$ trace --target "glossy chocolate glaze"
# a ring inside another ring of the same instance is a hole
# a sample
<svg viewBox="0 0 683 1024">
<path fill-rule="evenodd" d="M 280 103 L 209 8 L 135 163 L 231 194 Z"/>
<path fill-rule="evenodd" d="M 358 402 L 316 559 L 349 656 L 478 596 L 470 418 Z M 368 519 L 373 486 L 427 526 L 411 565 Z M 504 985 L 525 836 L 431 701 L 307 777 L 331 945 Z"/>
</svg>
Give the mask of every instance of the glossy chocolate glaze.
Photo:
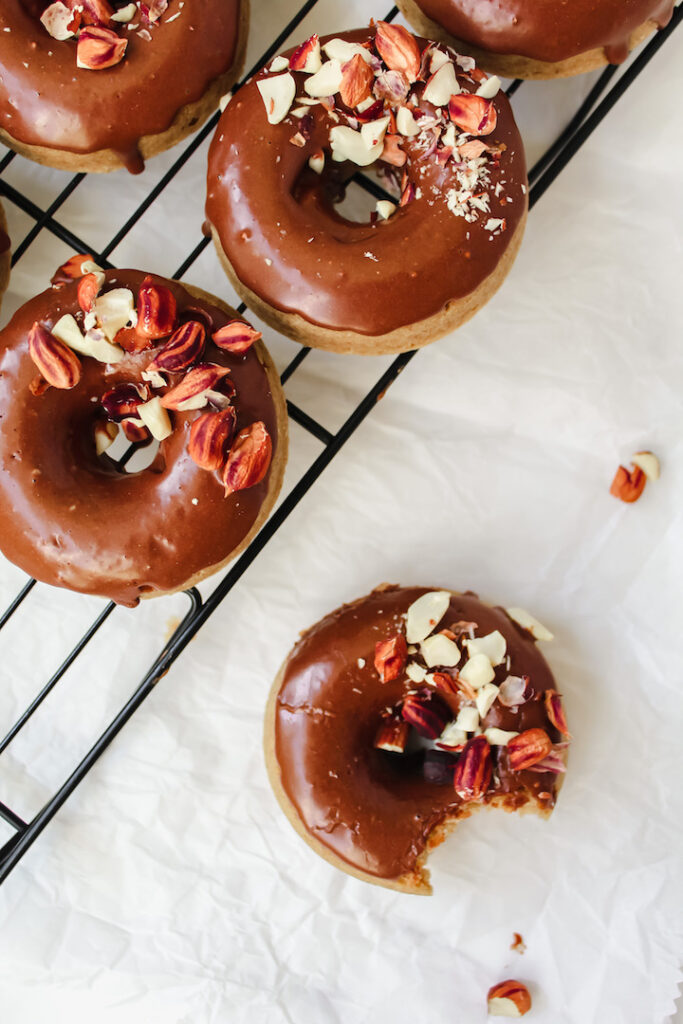
<svg viewBox="0 0 683 1024">
<path fill-rule="evenodd" d="M 596 48 L 604 48 L 609 62 L 620 63 L 627 57 L 630 34 L 650 19 L 662 27 L 670 20 L 673 9 L 673 0 L 556 0 L 415 0 L 423 13 L 455 37 L 482 49 L 501 54 L 515 54 L 542 61 L 558 62 Z"/>
<path fill-rule="evenodd" d="M 76 40 L 57 41 L 49 35 L 38 19 L 47 4 L 29 0 L 4 0 L 0 6 L 0 127 L 15 139 L 26 144 L 88 154 L 108 149 L 115 151 L 132 172 L 143 169 L 137 146 L 142 137 L 166 132 L 182 107 L 201 98 L 211 83 L 230 68 L 236 54 L 239 32 L 240 0 L 184 0 L 171 0 L 159 23 L 148 31 L 152 41 L 139 34 L 144 25 L 138 16 L 134 20 L 137 30 L 119 29 L 118 34 L 129 41 L 124 59 L 112 68 L 95 71 L 76 68 Z"/>
<path fill-rule="evenodd" d="M 28 333 L 35 320 L 49 328 L 64 314 L 78 312 L 77 283 L 47 290 L 23 306 L 0 334 L 0 518 L 3 524 L 0 546 L 4 554 L 28 573 L 45 582 L 132 605 L 145 593 L 179 589 L 198 572 L 222 562 L 248 533 L 267 494 L 270 472 L 260 484 L 226 497 L 218 474 L 199 469 L 187 452 L 189 429 L 200 412 L 171 413 L 174 433 L 162 443 L 153 466 L 134 475 L 116 471 L 106 457 L 97 458 L 93 440 L 93 427 L 101 394 L 121 381 L 137 381 L 155 352 L 154 348 L 109 366 L 82 356 L 82 381 L 71 391 L 53 389 L 34 397 L 28 387 L 38 372 L 28 353 Z M 237 413 L 237 430 L 262 419 L 277 446 L 276 412 L 266 374 L 253 347 L 243 356 L 230 355 L 209 343 L 203 359 L 229 366 L 237 394 L 232 403 Z M 231 319 L 224 312 L 192 296 L 179 283 L 153 278 L 169 287 L 177 298 L 179 314 L 188 307 L 207 311 L 217 328 Z M 107 285 L 127 286 L 136 294 L 145 275 L 137 271 L 107 271 Z"/>
<path fill-rule="evenodd" d="M 393 214 L 387 222 L 358 224 L 342 219 L 330 201 L 329 190 L 360 169 L 355 165 L 333 165 L 329 155 L 329 131 L 334 123 L 321 105 L 311 107 L 313 130 L 301 149 L 289 142 L 299 125 L 291 115 L 278 125 L 269 125 L 256 82 L 263 72 L 241 89 L 225 110 L 210 149 L 206 216 L 217 230 L 223 250 L 240 280 L 269 304 L 285 313 L 297 313 L 313 324 L 370 335 L 381 335 L 440 313 L 450 301 L 469 295 L 495 269 L 527 208 L 524 148 L 507 99 L 501 91 L 495 98 L 499 126 L 487 140 L 506 144 L 498 170 L 491 170 L 491 211 L 472 224 L 448 211 L 444 197 L 454 180 L 453 171 L 432 159 L 418 161 L 423 152 L 409 139 L 403 147 L 409 158 L 406 168 L 423 195 Z M 308 169 L 308 159 L 319 149 L 327 151 L 326 171 L 321 177 Z M 483 227 L 489 217 L 507 219 L 507 230 L 495 237 Z M 374 37 L 374 29 L 340 33 L 339 38 L 360 42 Z M 306 75 L 295 73 L 297 96 L 302 96 Z M 504 195 L 493 195 L 497 182 L 505 182 Z M 461 77 L 463 88 L 473 92 L 474 85 Z"/>
<path fill-rule="evenodd" d="M 405 630 L 403 616 L 411 603 L 430 588 L 390 588 L 376 591 L 356 603 L 341 607 L 305 633 L 287 660 L 275 710 L 275 754 L 281 770 L 282 785 L 306 829 L 324 845 L 355 868 L 384 879 L 394 879 L 413 871 L 433 829 L 464 806 L 452 787 L 427 783 L 422 776 L 419 758 L 376 750 L 372 744 L 384 709 L 400 703 L 410 683 L 403 676 L 391 683 L 381 683 L 374 667 L 375 643 Z M 509 675 L 528 675 L 537 694 L 555 686 L 551 672 L 530 634 L 516 626 L 502 609 L 483 604 L 474 594 L 454 595 L 440 626 L 461 620 L 477 621 L 477 636 L 498 629 L 506 639 L 511 668 L 497 667 L 496 683 Z M 507 794 L 506 804 L 516 808 L 544 791 L 551 798 L 540 805 L 553 806 L 556 778 L 552 773 L 510 772 L 505 748 L 493 748 L 495 780 L 485 800 Z M 481 726 L 519 731 L 540 726 L 557 742 L 562 738 L 547 720 L 542 699 L 530 700 L 514 711 L 496 702 Z"/>
</svg>

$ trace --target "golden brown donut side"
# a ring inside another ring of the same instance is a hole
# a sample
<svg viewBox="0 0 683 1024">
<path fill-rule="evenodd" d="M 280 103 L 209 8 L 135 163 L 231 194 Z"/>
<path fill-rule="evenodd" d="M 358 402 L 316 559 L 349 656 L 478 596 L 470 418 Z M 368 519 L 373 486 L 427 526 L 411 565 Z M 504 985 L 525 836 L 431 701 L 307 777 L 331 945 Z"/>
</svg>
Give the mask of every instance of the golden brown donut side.
<svg viewBox="0 0 683 1024">
<path fill-rule="evenodd" d="M 269 125 L 258 85 L 269 82 L 270 74 L 262 72 L 236 94 L 224 113 L 210 149 L 207 216 L 223 267 L 242 297 L 268 322 L 296 340 L 331 350 L 379 354 L 419 347 L 465 322 L 497 289 L 511 265 L 521 240 L 527 208 L 526 181 L 523 147 L 506 97 L 500 92 L 490 101 L 498 116 L 493 134 L 487 134 L 474 161 L 458 156 L 457 167 L 471 173 L 472 190 L 484 194 L 481 210 L 459 205 L 461 195 L 470 195 L 448 165 L 450 151 L 436 147 L 447 120 L 434 121 L 429 102 L 424 100 L 426 129 L 418 138 L 401 140 L 409 160 L 403 169 L 416 187 L 414 196 L 384 222 L 352 223 L 336 213 L 325 190 L 360 169 L 349 162 L 333 164 L 328 137 L 338 123 L 320 105 L 310 106 L 309 125 L 297 133 L 297 115 Z M 322 48 L 336 40 L 358 45 L 375 37 L 365 29 L 321 39 Z M 308 160 L 323 151 L 331 168 L 329 180 L 308 170 Z M 462 92 L 474 92 L 480 83 L 462 72 Z M 308 76 L 293 70 L 298 96 L 303 96 Z M 418 40 L 424 54 L 431 53 L 425 40 Z"/>
<path fill-rule="evenodd" d="M 239 356 L 223 351 L 208 340 L 200 361 L 227 367 L 236 391 L 232 404 L 236 411 L 235 435 L 254 421 L 264 422 L 273 442 L 273 457 L 264 480 L 226 496 L 220 474 L 202 469 L 191 458 L 188 447 L 192 424 L 209 408 L 170 412 L 174 432 L 162 444 L 150 468 L 134 474 L 119 473 L 105 456 L 96 456 L 93 437 L 94 422 L 102 420 L 101 396 L 119 384 L 141 381 L 141 374 L 163 344 L 125 357 L 111 366 L 81 356 L 81 379 L 72 390 L 50 389 L 34 396 L 30 389 L 37 372 L 28 354 L 27 336 L 34 320 L 51 330 L 60 316 L 77 312 L 76 283 L 49 290 L 22 307 L 0 335 L 0 401 L 4 410 L 0 444 L 0 511 L 6 524 L 1 541 L 3 552 L 28 573 L 49 583 L 133 605 L 141 597 L 184 590 L 231 560 L 253 537 L 274 505 L 282 481 L 287 451 L 286 405 L 275 367 L 261 341 Z M 202 291 L 152 276 L 151 281 L 169 288 L 176 298 L 180 317 L 188 321 L 208 314 L 216 331 L 237 316 L 228 305 Z M 109 271 L 106 284 L 137 291 L 145 275 L 136 271 Z M 179 384 L 184 374 L 169 374 L 169 385 Z"/>
<path fill-rule="evenodd" d="M 441 5 L 448 13 L 441 13 L 437 3 L 419 3 L 415 0 L 397 0 L 398 9 L 416 31 L 442 41 L 473 57 L 482 68 L 503 77 L 541 80 L 572 76 L 589 72 L 611 63 L 621 63 L 630 51 L 646 40 L 653 32 L 667 24 L 673 9 L 672 0 L 642 0 L 638 9 L 626 23 L 626 28 L 615 34 L 608 33 L 602 43 L 597 43 L 591 27 L 591 12 L 582 16 L 589 29 L 579 34 L 579 42 L 563 51 L 561 43 L 554 43 L 555 49 L 550 51 L 543 47 L 553 46 L 553 34 L 550 27 L 556 23 L 558 11 L 556 6 L 550 16 L 546 8 L 539 8 L 536 13 L 529 3 L 525 6 L 535 24 L 537 20 L 542 30 L 534 33 L 528 43 L 529 50 L 523 50 L 521 36 L 512 25 L 506 35 L 493 33 L 487 43 L 486 26 L 462 11 L 457 11 L 455 3 Z M 616 23 L 624 8 L 611 12 Z M 547 53 L 546 59 L 540 59 L 538 52 Z"/>
<path fill-rule="evenodd" d="M 0 140 L 18 153 L 41 164 L 68 171 L 105 172 L 125 167 L 136 173 L 143 169 L 144 161 L 166 150 L 200 128 L 241 75 L 249 28 L 249 0 L 230 0 L 218 10 L 218 24 L 203 0 L 190 0 L 177 10 L 173 1 L 160 25 L 153 29 L 151 43 L 131 37 L 126 55 L 118 66 L 98 71 L 78 69 L 71 41 L 52 40 L 38 21 L 21 8 L 19 0 L 8 0 L 9 6 L 0 16 L 0 32 L 4 29 L 0 61 L 9 83 L 0 86 Z M 24 36 L 32 30 L 37 41 L 36 59 L 24 70 L 7 41 Z M 158 46 L 159 58 L 146 48 Z M 18 117 L 16 103 L 26 116 Z"/>
<path fill-rule="evenodd" d="M 381 682 L 373 663 L 375 643 L 400 630 L 405 610 L 428 589 L 383 586 L 366 597 L 336 610 L 306 632 L 284 663 L 270 692 L 266 714 L 264 740 L 267 769 L 276 797 L 296 831 L 329 863 L 363 880 L 408 892 L 430 892 L 425 863 L 429 851 L 441 842 L 457 823 L 482 805 L 549 816 L 563 776 L 545 771 L 511 771 L 504 748 L 495 755 L 494 781 L 482 800 L 462 800 L 450 785 L 437 785 L 423 778 L 419 752 L 389 753 L 373 748 L 374 734 L 388 707 L 394 708 L 405 697 L 405 679 Z M 517 711 L 494 703 L 481 721 L 482 727 L 509 730 L 545 729 L 556 744 L 564 737 L 548 721 L 542 694 L 555 688 L 553 678 L 531 635 L 513 622 L 502 609 L 491 608 L 472 595 L 451 593 L 451 603 L 439 627 L 447 626 L 452 616 L 478 622 L 477 637 L 498 629 L 506 639 L 510 662 L 495 675 L 528 674 L 534 693 Z M 467 700 L 448 695 L 453 718 Z"/>
<path fill-rule="evenodd" d="M 11 263 L 11 245 L 9 236 L 7 232 L 7 225 L 6 216 L 2 205 L 0 202 L 0 304 L 9 282 Z"/>
</svg>

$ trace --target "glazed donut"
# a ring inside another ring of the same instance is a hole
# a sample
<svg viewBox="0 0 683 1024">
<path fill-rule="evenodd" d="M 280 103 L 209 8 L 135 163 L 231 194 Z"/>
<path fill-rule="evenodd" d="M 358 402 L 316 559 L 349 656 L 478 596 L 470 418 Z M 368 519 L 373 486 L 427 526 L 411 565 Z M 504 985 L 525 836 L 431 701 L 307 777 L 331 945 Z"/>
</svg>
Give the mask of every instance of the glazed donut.
<svg viewBox="0 0 683 1024">
<path fill-rule="evenodd" d="M 9 281 L 11 262 L 11 245 L 7 229 L 7 224 L 4 209 L 0 202 L 0 303 L 5 292 Z"/>
<path fill-rule="evenodd" d="M 505 610 L 486 605 L 473 594 L 384 585 L 352 604 L 341 607 L 303 634 L 278 674 L 268 702 L 264 740 L 267 769 L 276 797 L 296 831 L 328 862 L 362 880 L 411 893 L 431 892 L 425 857 L 463 817 L 486 805 L 550 815 L 565 769 L 569 735 L 561 701 L 548 665 L 536 646 L 536 640 L 553 637 L 535 618 L 518 608 Z"/>
<path fill-rule="evenodd" d="M 217 107 L 221 96 L 230 90 L 242 68 L 248 25 L 248 0 L 136 0 L 135 4 L 124 0 L 3 0 L 0 16 L 0 140 L 19 153 L 44 165 L 76 172 L 105 172 L 124 166 L 134 174 L 143 170 L 145 160 L 167 149 L 197 129 Z"/>
<path fill-rule="evenodd" d="M 218 299 L 195 288 L 134 270 L 101 272 L 87 256 L 73 257 L 53 279 L 54 286 L 26 303 L 0 334 L 0 407 L 4 412 L 0 443 L 0 548 L 9 559 L 41 581 L 133 606 L 141 597 L 169 593 L 194 585 L 241 551 L 265 521 L 281 487 L 287 450 L 286 406 L 277 373 L 258 333 Z M 142 446 L 156 439 L 161 445 L 150 466 L 133 474 L 121 470 L 107 453 L 120 432 Z"/>
<path fill-rule="evenodd" d="M 379 22 L 378 26 L 323 39 L 314 36 L 288 55 L 279 57 L 236 94 L 224 112 L 209 153 L 207 216 L 223 266 L 237 291 L 265 322 L 297 341 L 332 351 L 377 354 L 405 351 L 426 344 L 465 322 L 494 294 L 510 268 L 522 239 L 528 204 L 524 150 L 508 101 L 496 79 L 487 80 L 470 58 L 462 58 L 442 46 L 414 38 L 406 29 Z M 352 223 L 337 212 L 334 204 L 355 172 L 374 164 L 397 184 L 396 204 L 381 199 L 369 223 Z"/>
<path fill-rule="evenodd" d="M 397 6 L 414 29 L 447 43 L 470 55 L 486 70 L 508 78 L 544 79 L 570 76 L 594 70 L 609 63 L 622 64 L 630 51 L 657 29 L 665 26 L 671 17 L 675 0 L 566 0 L 562 3 L 551 0 L 402 0 L 397 0 Z"/>
</svg>

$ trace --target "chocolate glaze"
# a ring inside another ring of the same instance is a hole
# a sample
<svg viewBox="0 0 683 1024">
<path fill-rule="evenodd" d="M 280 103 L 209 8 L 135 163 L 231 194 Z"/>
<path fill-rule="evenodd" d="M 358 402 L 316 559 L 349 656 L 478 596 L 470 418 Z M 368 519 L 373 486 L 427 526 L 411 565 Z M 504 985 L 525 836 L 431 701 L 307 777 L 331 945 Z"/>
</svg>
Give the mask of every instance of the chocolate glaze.
<svg viewBox="0 0 683 1024">
<path fill-rule="evenodd" d="M 269 125 L 256 81 L 266 75 L 263 71 L 237 93 L 222 115 L 209 155 L 207 217 L 217 230 L 223 250 L 240 280 L 272 306 L 287 313 L 297 313 L 313 324 L 370 335 L 381 335 L 440 313 L 450 301 L 469 295 L 496 267 L 527 208 L 524 148 L 507 99 L 501 91 L 495 99 L 499 125 L 487 140 L 506 144 L 498 170 L 491 171 L 491 211 L 472 224 L 450 213 L 443 197 L 453 183 L 453 171 L 429 159 L 417 162 L 422 151 L 410 140 L 403 147 L 408 156 L 407 171 L 423 194 L 380 224 L 349 223 L 336 212 L 328 194 L 345 171 L 329 159 L 329 131 L 333 123 L 321 105 L 311 107 L 313 130 L 302 149 L 289 143 L 299 124 L 291 115 L 278 125 Z M 334 167 L 334 181 L 327 172 L 320 176 L 307 169 L 310 156 L 321 148 L 327 152 L 326 168 Z M 507 218 L 507 231 L 494 237 L 483 227 L 488 218 Z M 374 29 L 339 33 L 340 38 L 360 42 L 374 37 Z M 493 194 L 498 181 L 504 182 L 508 204 Z M 304 74 L 296 72 L 297 96 L 303 95 Z M 360 168 L 351 164 L 345 168 L 347 178 Z M 462 86 L 472 92 L 474 85 L 461 77 Z M 437 188 L 440 198 L 434 199 L 431 187 Z"/>
<path fill-rule="evenodd" d="M 137 148 L 140 138 L 166 132 L 183 106 L 199 100 L 213 81 L 229 69 L 237 52 L 240 22 L 240 0 L 185 0 L 183 7 L 173 0 L 159 23 L 149 30 L 151 42 L 138 33 L 144 26 L 140 17 L 133 20 L 140 28 L 130 31 L 123 27 L 118 34 L 129 41 L 125 56 L 119 64 L 106 70 L 92 71 L 76 67 L 76 40 L 57 41 L 50 36 L 38 19 L 47 4 L 29 0 L 3 0 L 0 11 L 0 126 L 14 139 L 25 144 L 88 154 L 111 148 L 133 172 L 142 170 L 143 164 Z"/>
<path fill-rule="evenodd" d="M 403 616 L 410 604 L 429 589 L 390 587 L 337 610 L 306 632 L 289 656 L 275 707 L 275 752 L 281 771 L 282 786 L 308 832 L 353 867 L 383 879 L 395 879 L 413 871 L 433 829 L 447 818 L 462 811 L 463 805 L 453 788 L 426 782 L 414 757 L 383 752 L 372 745 L 383 710 L 400 702 L 406 691 L 405 677 L 383 684 L 374 668 L 375 643 L 405 630 Z M 528 675 L 536 694 L 555 687 L 552 673 L 530 634 L 516 626 L 502 609 L 487 606 L 471 593 L 454 596 L 440 626 L 460 620 L 477 621 L 477 636 L 498 629 L 505 637 L 511 662 L 496 669 L 496 684 L 509 675 Z M 553 806 L 557 777 L 551 773 L 510 772 L 505 748 L 493 748 L 495 781 L 485 801 L 507 794 L 506 805 L 517 808 L 543 791 L 551 796 L 544 806 Z M 495 703 L 481 726 L 519 731 L 540 726 L 557 742 L 562 738 L 547 720 L 542 700 L 529 700 L 516 711 Z"/>
<path fill-rule="evenodd" d="M 198 572 L 221 563 L 248 533 L 267 494 L 270 472 L 260 484 L 226 497 L 219 475 L 199 469 L 186 450 L 191 423 L 202 412 L 170 413 L 175 431 L 162 445 L 152 467 L 136 474 L 121 473 L 94 451 L 93 427 L 101 394 L 121 381 L 137 381 L 156 349 L 129 356 L 111 367 L 82 356 L 82 381 L 71 391 L 52 389 L 35 398 L 28 389 L 38 371 L 29 356 L 27 338 L 31 325 L 38 320 L 49 329 L 63 314 L 79 312 L 76 283 L 47 290 L 23 306 L 0 334 L 0 518 L 3 524 L 0 545 L 5 555 L 28 573 L 48 583 L 134 605 L 142 594 L 179 589 Z M 276 413 L 266 373 L 254 348 L 241 356 L 230 355 L 209 343 L 203 360 L 228 365 L 238 393 L 232 403 L 237 413 L 237 430 L 262 419 L 277 447 Z M 152 278 L 173 290 L 180 312 L 189 306 L 207 311 L 217 328 L 230 321 L 227 314 L 190 294 L 176 282 Z M 107 285 L 131 287 L 135 295 L 145 275 L 139 271 L 107 271 Z"/>
<path fill-rule="evenodd" d="M 673 0 L 563 0 L 437 0 L 414 0 L 425 15 L 440 25 L 450 34 L 476 47 L 500 54 L 515 54 L 542 61 L 558 62 L 596 48 L 604 48 L 608 61 L 619 64 L 627 57 L 631 33 L 650 19 L 661 27 L 667 24 L 673 12 Z"/>
</svg>

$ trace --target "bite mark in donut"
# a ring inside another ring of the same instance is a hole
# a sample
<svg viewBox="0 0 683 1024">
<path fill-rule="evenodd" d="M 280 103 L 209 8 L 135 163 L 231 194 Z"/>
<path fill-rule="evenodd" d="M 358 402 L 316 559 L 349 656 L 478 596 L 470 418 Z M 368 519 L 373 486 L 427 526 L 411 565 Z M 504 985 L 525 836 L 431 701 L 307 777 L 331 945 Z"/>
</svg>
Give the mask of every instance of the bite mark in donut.
<svg viewBox="0 0 683 1024">
<path fill-rule="evenodd" d="M 554 806 L 565 768 L 569 735 L 561 699 L 548 665 L 536 646 L 536 636 L 551 636 L 536 620 L 520 610 L 489 607 L 472 594 L 384 585 L 355 603 L 341 607 L 306 632 L 285 661 L 271 692 L 266 715 L 265 748 L 269 776 L 279 802 L 298 833 L 325 859 L 356 877 L 407 892 L 430 892 L 425 862 L 428 853 L 463 818 L 482 806 L 498 806 L 509 811 L 531 811 L 547 818 Z"/>
<path fill-rule="evenodd" d="M 503 281 L 521 240 L 527 208 L 527 183 L 523 148 L 508 101 L 495 79 L 487 79 L 470 58 L 460 56 L 442 45 L 415 38 L 405 29 L 379 22 L 377 27 L 320 39 L 315 35 L 289 54 L 277 58 L 236 95 L 224 112 L 211 147 L 209 162 L 207 216 L 223 265 L 243 298 L 268 322 L 295 339 L 321 348 L 368 353 L 399 351 L 429 342 L 467 320 Z M 375 165 L 395 198 L 380 200 L 368 223 L 349 222 L 335 207 L 354 174 Z"/>
<path fill-rule="evenodd" d="M 286 409 L 278 377 L 258 333 L 218 299 L 179 283 L 134 271 L 101 271 L 87 255 L 70 259 L 55 275 L 53 287 L 23 306 L 0 335 L 0 402 L 4 413 L 0 438 L 0 514 L 6 524 L 0 543 L 5 554 L 37 579 L 133 605 L 143 596 L 189 587 L 239 552 L 267 517 L 281 485 L 287 446 Z M 119 469 L 108 453 L 120 432 L 139 447 L 160 443 L 149 467 L 130 474 Z M 81 283 L 89 276 L 96 280 L 85 310 L 79 303 Z M 226 336 L 242 339 L 235 351 L 221 343 Z"/>
</svg>

